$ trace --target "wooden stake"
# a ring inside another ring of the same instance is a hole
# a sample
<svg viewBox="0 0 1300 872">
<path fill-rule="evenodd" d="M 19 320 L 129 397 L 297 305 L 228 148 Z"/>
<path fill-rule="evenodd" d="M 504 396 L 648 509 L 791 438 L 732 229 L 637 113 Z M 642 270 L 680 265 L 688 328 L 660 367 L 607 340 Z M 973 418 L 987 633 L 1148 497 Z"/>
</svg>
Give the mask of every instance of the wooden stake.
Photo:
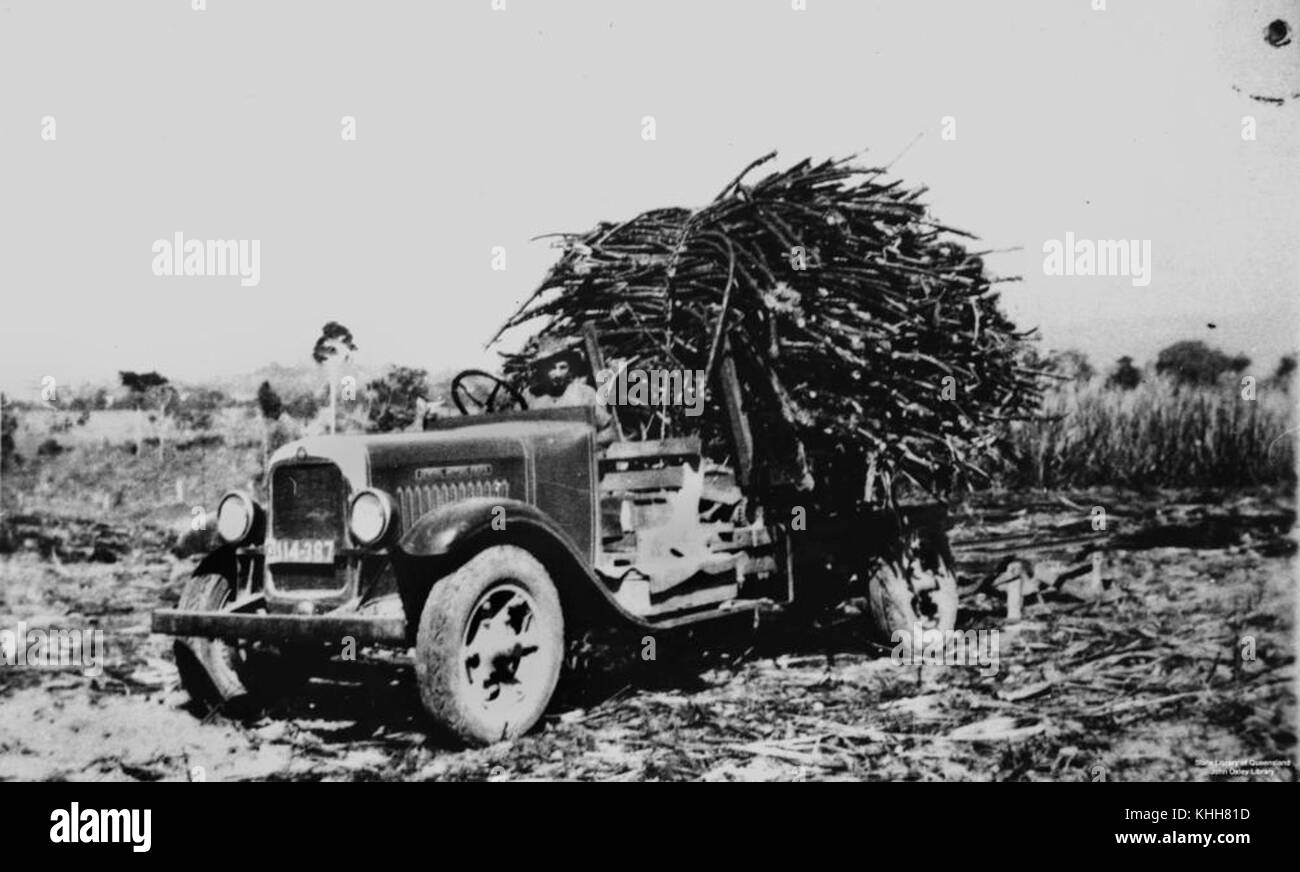
<svg viewBox="0 0 1300 872">
<path fill-rule="evenodd" d="M 1023 596 L 1023 585 L 1024 581 L 1023 574 L 1018 571 L 1016 577 L 1009 582 L 1006 587 L 1007 599 L 1007 617 L 1009 621 L 1018 621 L 1022 619 Z"/>
</svg>

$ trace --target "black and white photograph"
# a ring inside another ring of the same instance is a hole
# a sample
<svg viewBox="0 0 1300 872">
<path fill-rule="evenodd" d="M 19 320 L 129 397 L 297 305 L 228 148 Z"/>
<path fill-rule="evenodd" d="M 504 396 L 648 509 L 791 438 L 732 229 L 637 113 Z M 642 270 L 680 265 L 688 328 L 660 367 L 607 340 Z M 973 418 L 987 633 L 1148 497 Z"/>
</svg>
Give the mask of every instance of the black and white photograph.
<svg viewBox="0 0 1300 872">
<path fill-rule="evenodd" d="M 1296 782 L 1296 454 L 1300 340 L 1300 0 L 457 0 L 453 2 L 51 1 L 0 1 L 0 780 L 20 782 Z M 1234 816 L 1198 826 L 1199 807 L 1128 809 L 1095 838 L 1229 847 L 1251 843 L 1249 809 L 1229 788 L 1215 797 Z M 118 820 L 70 790 L 37 836 L 51 843 L 122 841 L 149 851 L 148 817 Z"/>
</svg>

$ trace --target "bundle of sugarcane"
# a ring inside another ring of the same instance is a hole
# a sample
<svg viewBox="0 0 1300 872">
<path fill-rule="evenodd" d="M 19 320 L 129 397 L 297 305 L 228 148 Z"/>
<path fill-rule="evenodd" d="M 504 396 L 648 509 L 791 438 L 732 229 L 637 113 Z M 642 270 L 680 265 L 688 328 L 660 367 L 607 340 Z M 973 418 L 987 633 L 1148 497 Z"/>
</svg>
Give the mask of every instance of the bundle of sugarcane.
<svg viewBox="0 0 1300 872">
<path fill-rule="evenodd" d="M 910 482 L 930 493 L 944 493 L 966 471 L 977 475 L 1005 420 L 1024 416 L 1037 401 L 1037 377 L 1022 361 L 1027 333 L 1019 333 L 1002 312 L 980 255 L 954 240 L 968 235 L 931 221 L 919 190 L 884 179 L 885 169 L 856 167 L 851 160 L 806 161 L 747 185 L 744 178 L 773 154 L 752 163 L 707 206 L 698 210 L 671 208 L 649 211 L 620 224 L 604 223 L 586 234 L 560 234 L 561 256 L 541 284 L 497 333 L 539 318 L 546 320 L 537 335 L 579 339 L 587 322 L 594 324 L 607 360 L 635 370 L 703 371 L 713 387 L 722 362 L 733 369 L 754 431 L 754 473 L 766 481 L 889 501 L 898 485 Z M 729 432 L 717 390 L 710 390 L 705 414 L 692 418 L 682 406 L 618 407 L 624 426 L 651 437 L 695 431 L 710 439 Z M 506 355 L 505 371 L 517 375 L 525 370 L 528 347 L 518 355 Z"/>
</svg>

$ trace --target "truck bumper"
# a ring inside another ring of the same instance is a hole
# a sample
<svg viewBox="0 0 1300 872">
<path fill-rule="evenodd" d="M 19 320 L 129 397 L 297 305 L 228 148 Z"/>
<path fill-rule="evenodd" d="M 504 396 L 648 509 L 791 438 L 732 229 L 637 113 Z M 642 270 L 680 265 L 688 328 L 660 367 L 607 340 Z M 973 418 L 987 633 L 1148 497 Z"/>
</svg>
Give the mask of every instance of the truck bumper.
<svg viewBox="0 0 1300 872">
<path fill-rule="evenodd" d="M 381 644 L 402 647 L 407 646 L 407 628 L 405 619 L 398 617 L 353 615 L 301 615 L 261 614 L 220 611 L 188 611 L 170 609 L 155 611 L 152 616 L 152 632 L 177 636 L 252 640 L 279 643 L 313 642 L 324 643 L 342 643 L 347 636 L 360 644 Z"/>
</svg>

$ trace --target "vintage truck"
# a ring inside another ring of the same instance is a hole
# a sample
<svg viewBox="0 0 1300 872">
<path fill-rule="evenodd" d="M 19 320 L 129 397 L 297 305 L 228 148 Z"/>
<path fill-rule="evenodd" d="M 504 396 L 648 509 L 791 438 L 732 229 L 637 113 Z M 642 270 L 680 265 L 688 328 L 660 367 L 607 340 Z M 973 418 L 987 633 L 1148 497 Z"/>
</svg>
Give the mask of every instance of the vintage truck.
<svg viewBox="0 0 1300 872">
<path fill-rule="evenodd" d="M 429 420 L 422 432 L 314 437 L 284 445 L 268 461 L 265 507 L 246 492 L 231 492 L 220 500 L 216 525 L 223 545 L 200 562 L 175 608 L 154 612 L 153 630 L 173 636 L 181 682 L 194 699 L 214 704 L 275 694 L 329 660 L 378 646 L 412 653 L 421 699 L 435 722 L 463 742 L 488 743 L 517 736 L 535 726 L 548 707 L 566 657 L 566 643 L 588 627 L 622 627 L 642 635 L 805 606 L 811 609 L 856 592 L 868 606 L 872 635 L 886 642 L 895 629 L 953 626 L 958 598 L 939 509 L 885 510 L 861 507 L 782 518 L 754 494 L 753 470 L 747 468 L 745 402 L 724 365 L 716 382 L 727 398 L 736 462 L 727 466 L 707 456 L 696 436 L 597 445 L 594 407 L 531 409 L 519 388 L 480 370 L 463 372 L 453 383 L 452 397 L 463 416 Z"/>
</svg>

